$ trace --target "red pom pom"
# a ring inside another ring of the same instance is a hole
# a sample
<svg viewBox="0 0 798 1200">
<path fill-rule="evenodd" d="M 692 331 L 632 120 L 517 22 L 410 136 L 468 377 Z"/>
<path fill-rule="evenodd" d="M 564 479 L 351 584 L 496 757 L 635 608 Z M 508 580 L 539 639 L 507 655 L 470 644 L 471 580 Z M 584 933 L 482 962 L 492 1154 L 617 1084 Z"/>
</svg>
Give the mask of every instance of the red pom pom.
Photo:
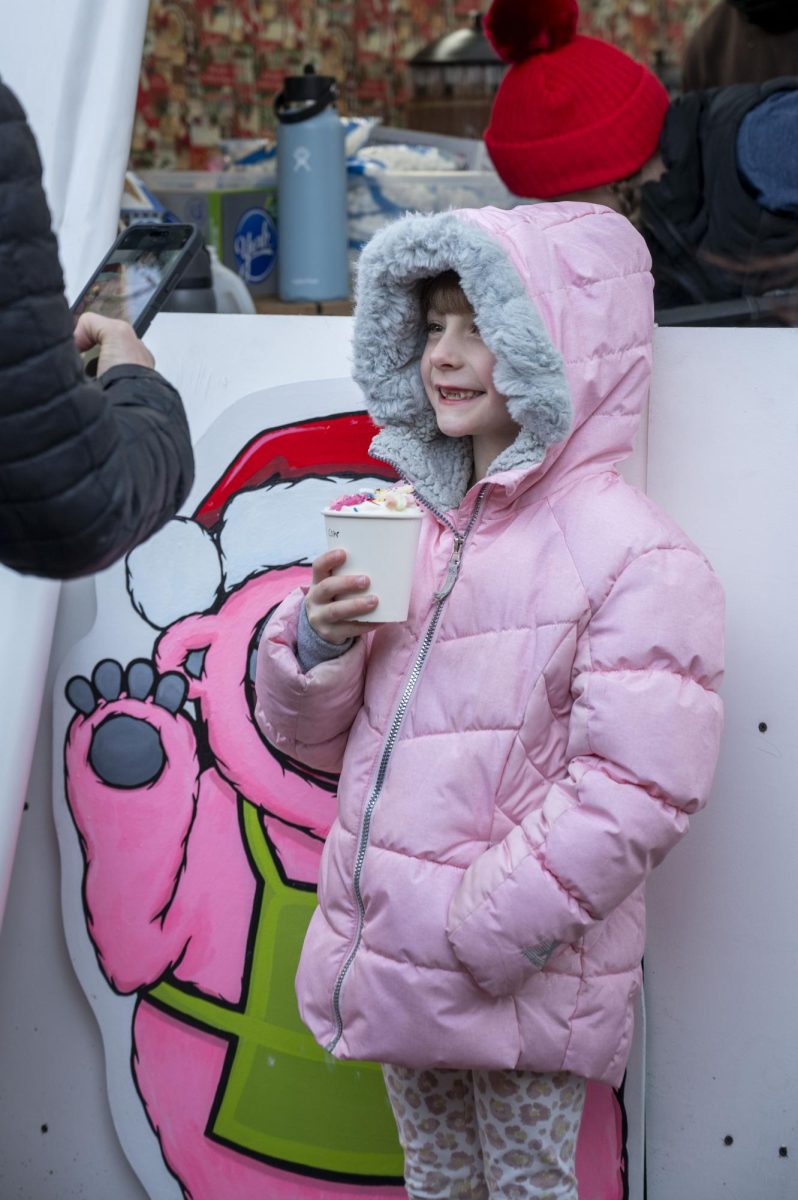
<svg viewBox="0 0 798 1200">
<path fill-rule="evenodd" d="M 536 53 L 550 51 L 571 41 L 575 34 L 579 15 L 578 0 L 494 0 L 483 22 L 484 32 L 499 56 L 506 62 L 520 62 Z"/>
</svg>

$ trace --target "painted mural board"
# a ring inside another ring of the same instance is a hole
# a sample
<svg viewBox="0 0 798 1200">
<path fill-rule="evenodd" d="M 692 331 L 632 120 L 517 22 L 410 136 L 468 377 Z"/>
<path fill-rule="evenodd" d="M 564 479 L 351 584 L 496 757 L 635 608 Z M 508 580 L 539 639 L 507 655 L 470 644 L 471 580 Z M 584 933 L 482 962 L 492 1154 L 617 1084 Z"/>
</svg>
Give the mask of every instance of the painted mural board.
<svg viewBox="0 0 798 1200">
<path fill-rule="evenodd" d="M 401 1156 L 378 1069 L 371 1064 L 338 1064 L 316 1048 L 294 1010 L 293 979 L 302 933 L 312 910 L 320 849 L 334 810 L 335 781 L 282 759 L 261 738 L 252 718 L 252 658 L 264 619 L 287 591 L 309 578 L 308 562 L 323 548 L 322 506 L 354 480 L 387 477 L 391 472 L 367 456 L 371 432 L 358 390 L 345 374 L 351 323 L 342 319 L 219 318 L 171 319 L 164 365 L 189 402 L 197 443 L 197 483 L 181 517 L 98 579 L 97 623 L 61 665 L 54 690 L 55 812 L 62 855 L 64 914 L 70 953 L 104 1034 L 110 1104 L 121 1143 L 149 1196 L 161 1200 L 188 1194 L 196 1200 L 260 1197 L 320 1200 L 343 1196 L 401 1197 Z M 578 1162 L 583 1200 L 623 1200 L 626 1132 L 639 1145 L 642 1101 L 642 1056 L 626 1089 L 636 1105 L 627 1115 L 612 1090 L 593 1085 L 580 1136 Z"/>
</svg>

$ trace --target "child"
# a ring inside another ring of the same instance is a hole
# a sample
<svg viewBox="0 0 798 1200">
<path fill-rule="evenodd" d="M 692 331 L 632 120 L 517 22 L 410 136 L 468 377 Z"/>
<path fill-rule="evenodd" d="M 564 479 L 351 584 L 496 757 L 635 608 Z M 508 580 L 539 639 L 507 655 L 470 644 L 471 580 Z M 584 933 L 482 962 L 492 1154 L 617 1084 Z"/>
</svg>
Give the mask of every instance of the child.
<svg viewBox="0 0 798 1200">
<path fill-rule="evenodd" d="M 375 236 L 361 256 L 354 335 L 355 374 L 380 431 L 371 449 L 415 486 L 425 514 L 408 621 L 378 626 L 352 622 L 373 607 L 366 578 L 330 574 L 345 556 L 333 550 L 315 560 L 311 589 L 288 597 L 269 621 L 259 651 L 256 718 L 278 750 L 318 769 L 340 772 L 339 812 L 322 857 L 317 907 L 296 976 L 300 1011 L 320 1044 L 334 1055 L 381 1061 L 406 1157 L 406 1185 L 412 1198 L 575 1198 L 574 1153 L 586 1078 L 620 1084 L 629 1050 L 644 938 L 644 881 L 707 798 L 721 727 L 722 592 L 708 564 L 693 544 L 651 501 L 624 483 L 613 465 L 629 452 L 650 381 L 652 285 L 645 243 L 624 218 L 598 206 L 564 203 L 404 217 Z"/>
</svg>

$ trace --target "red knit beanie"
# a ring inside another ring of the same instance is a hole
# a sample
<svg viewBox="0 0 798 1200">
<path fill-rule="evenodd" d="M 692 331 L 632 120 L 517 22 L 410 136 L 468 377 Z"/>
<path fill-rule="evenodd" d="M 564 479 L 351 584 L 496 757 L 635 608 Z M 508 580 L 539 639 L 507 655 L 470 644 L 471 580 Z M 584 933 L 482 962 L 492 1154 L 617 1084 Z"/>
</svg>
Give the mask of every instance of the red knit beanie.
<svg viewBox="0 0 798 1200">
<path fill-rule="evenodd" d="M 577 0 L 494 0 L 484 22 L 485 32 L 500 57 L 511 64 L 500 83 L 484 139 L 499 176 L 510 190 L 523 197 L 542 199 L 600 186 L 631 176 L 655 153 L 669 102 L 667 92 L 654 73 L 605 41 L 575 34 L 579 12 Z"/>
</svg>

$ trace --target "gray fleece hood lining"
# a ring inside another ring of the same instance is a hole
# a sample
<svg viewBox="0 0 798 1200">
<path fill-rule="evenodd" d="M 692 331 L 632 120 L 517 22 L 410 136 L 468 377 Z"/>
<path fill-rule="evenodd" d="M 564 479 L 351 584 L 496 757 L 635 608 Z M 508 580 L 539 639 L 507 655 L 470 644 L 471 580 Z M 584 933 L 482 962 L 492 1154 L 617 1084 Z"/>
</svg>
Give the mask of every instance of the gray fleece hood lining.
<svg viewBox="0 0 798 1200">
<path fill-rule="evenodd" d="M 365 392 L 368 411 L 382 430 L 373 442 L 372 453 L 390 462 L 416 486 L 422 497 L 443 511 L 457 507 L 465 495 L 472 470 L 471 439 L 441 435 L 420 377 L 420 359 L 425 339 L 424 321 L 418 305 L 419 281 L 452 268 L 459 274 L 464 292 L 471 303 L 482 338 L 497 360 L 493 375 L 496 389 L 506 397 L 509 414 L 521 428 L 517 438 L 491 464 L 488 474 L 538 465 L 551 445 L 566 438 L 572 423 L 572 406 L 561 355 L 552 344 L 522 280 L 499 244 L 482 230 L 452 213 L 404 217 L 377 234 L 362 252 L 358 270 L 354 342 L 354 377 Z"/>
</svg>

